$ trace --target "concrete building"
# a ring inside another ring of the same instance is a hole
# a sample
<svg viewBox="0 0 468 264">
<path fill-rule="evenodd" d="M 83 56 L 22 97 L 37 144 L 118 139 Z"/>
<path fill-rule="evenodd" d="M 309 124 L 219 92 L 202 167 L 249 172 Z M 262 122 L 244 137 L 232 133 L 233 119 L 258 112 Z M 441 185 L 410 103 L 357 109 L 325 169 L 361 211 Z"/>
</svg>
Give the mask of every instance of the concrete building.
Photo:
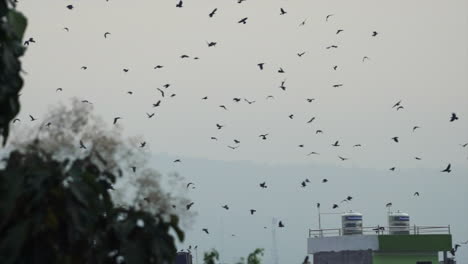
<svg viewBox="0 0 468 264">
<path fill-rule="evenodd" d="M 192 264 L 192 256 L 190 252 L 178 252 L 176 257 L 176 261 L 175 264 Z"/>
<path fill-rule="evenodd" d="M 452 249 L 452 239 L 449 226 L 435 227 L 437 226 L 409 226 L 409 215 L 399 212 L 393 213 L 389 213 L 389 226 L 363 227 L 363 223 L 362 214 L 351 212 L 342 215 L 342 228 L 332 229 L 327 229 L 309 230 L 308 247 L 308 254 L 313 254 L 313 264 L 439 264 L 439 252 L 442 252 L 444 259 L 444 263 L 455 263 L 447 258 L 447 252 Z"/>
</svg>

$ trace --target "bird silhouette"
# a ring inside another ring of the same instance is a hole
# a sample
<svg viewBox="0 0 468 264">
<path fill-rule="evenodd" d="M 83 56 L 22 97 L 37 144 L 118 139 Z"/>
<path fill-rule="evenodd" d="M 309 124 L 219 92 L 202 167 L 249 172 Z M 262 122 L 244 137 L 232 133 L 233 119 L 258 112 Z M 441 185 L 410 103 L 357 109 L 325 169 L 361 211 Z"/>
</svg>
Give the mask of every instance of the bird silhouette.
<svg viewBox="0 0 468 264">
<path fill-rule="evenodd" d="M 365 55 L 362 59 L 362 63 L 363 62 L 366 60 L 370 60 L 370 58 L 366 56 Z"/>
<path fill-rule="evenodd" d="M 111 34 L 110 32 L 105 32 L 104 34 L 104 38 L 108 38 L 106 37 Z"/>
<path fill-rule="evenodd" d="M 414 126 L 413 128 L 413 132 L 417 129 L 421 127 L 417 126 Z"/>
<path fill-rule="evenodd" d="M 79 141 L 80 149 L 87 149 L 82 140 Z"/>
<path fill-rule="evenodd" d="M 281 88 L 284 92 L 286 89 L 286 88 L 285 84 L 286 80 L 282 81 L 280 86 L 278 87 Z"/>
<path fill-rule="evenodd" d="M 223 128 L 225 126 L 218 124 L 216 124 L 216 126 L 218 129 L 219 130 Z"/>
<path fill-rule="evenodd" d="M 181 8 L 183 7 L 183 1 L 181 0 L 176 4 L 176 7 Z"/>
<path fill-rule="evenodd" d="M 333 65 L 333 70 L 335 70 L 336 71 L 338 67 L 336 64 L 334 67 Z"/>
<path fill-rule="evenodd" d="M 258 185 L 262 188 L 267 188 L 266 182 L 263 182 Z"/>
<path fill-rule="evenodd" d="M 308 264 L 309 262 L 309 256 L 306 256 L 303 262 L 303 264 Z"/>
<path fill-rule="evenodd" d="M 386 204 L 387 209 L 388 208 L 392 206 L 392 203 L 390 202 Z"/>
<path fill-rule="evenodd" d="M 397 143 L 399 143 L 399 137 L 393 137 L 392 140 Z"/>
<path fill-rule="evenodd" d="M 315 152 L 309 152 L 311 153 L 307 154 L 307 156 L 314 155 L 321 155 L 319 153 Z"/>
<path fill-rule="evenodd" d="M 302 57 L 306 52 L 301 52 L 303 53 L 297 53 L 298 58 L 299 57 Z"/>
<path fill-rule="evenodd" d="M 330 49 L 334 48 L 335 49 L 339 47 L 336 45 L 329 45 L 331 46 L 327 46 L 326 49 Z"/>
<path fill-rule="evenodd" d="M 397 111 L 405 108 L 403 106 L 399 106 L 398 108 L 397 106 Z"/>
<path fill-rule="evenodd" d="M 416 160 L 423 160 L 419 157 L 415 157 Z"/>
<path fill-rule="evenodd" d="M 186 210 L 189 210 L 194 204 L 194 202 L 192 202 L 186 205 Z"/>
<path fill-rule="evenodd" d="M 283 68 L 280 67 L 280 70 L 279 68 L 278 73 L 285 73 L 285 70 L 284 72 Z"/>
<path fill-rule="evenodd" d="M 252 215 L 257 211 L 255 209 L 250 209 L 250 214 Z"/>
<path fill-rule="evenodd" d="M 239 146 L 230 146 L 228 145 L 227 147 L 233 150 L 237 149 Z"/>
<path fill-rule="evenodd" d="M 396 167 L 393 167 L 388 170 L 392 171 L 395 171 Z"/>
<path fill-rule="evenodd" d="M 165 66 L 159 65 L 157 65 L 153 68 L 156 69 L 161 69 Z"/>
<path fill-rule="evenodd" d="M 209 15 L 210 18 L 212 18 L 215 14 L 217 12 L 217 8 L 215 8 Z"/>
<path fill-rule="evenodd" d="M 64 27 L 63 29 L 68 32 L 69 32 L 69 28 L 68 27 Z"/>
<path fill-rule="evenodd" d="M 332 86 L 335 88 L 337 88 L 343 86 L 343 84 L 336 84 Z"/>
<path fill-rule="evenodd" d="M 315 99 L 316 98 L 306 98 L 306 100 L 308 103 L 312 103 Z"/>
<path fill-rule="evenodd" d="M 299 25 L 300 26 L 305 26 L 307 19 L 306 19 L 302 21 Z"/>
<path fill-rule="evenodd" d="M 56 92 L 63 91 L 63 89 L 62 88 L 58 88 L 57 87 Z"/>
<path fill-rule="evenodd" d="M 161 103 L 161 100 L 158 100 L 157 102 L 153 104 L 153 107 L 159 107 Z"/>
<path fill-rule="evenodd" d="M 247 22 L 248 17 L 244 17 L 246 18 L 243 18 L 237 22 L 240 24 L 246 24 Z"/>
<path fill-rule="evenodd" d="M 306 182 L 304 181 L 302 181 L 301 185 L 303 188 L 306 187 Z"/>
<path fill-rule="evenodd" d="M 315 119 L 315 117 L 313 117 L 308 121 L 306 122 L 308 123 L 312 123 Z"/>
<path fill-rule="evenodd" d="M 322 183 L 327 183 L 329 181 L 326 179 L 322 179 Z"/>
<path fill-rule="evenodd" d="M 466 143 L 464 144 L 460 145 L 464 148 L 468 146 L 468 143 Z"/>
<path fill-rule="evenodd" d="M 361 147 L 363 145 L 359 144 L 355 144 L 355 145 L 352 146 L 354 147 Z"/>
<path fill-rule="evenodd" d="M 179 159 L 177 159 L 172 162 L 176 163 L 181 163 L 181 160 Z"/>
<path fill-rule="evenodd" d="M 123 119 L 120 117 L 115 117 L 113 120 L 113 124 L 115 125 L 116 124 L 118 120 Z"/>
<path fill-rule="evenodd" d="M 35 121 L 38 120 L 31 115 L 29 115 L 30 119 L 30 121 Z"/>
<path fill-rule="evenodd" d="M 140 148 L 144 148 L 146 146 L 146 142 L 145 141 L 140 143 Z"/>
<path fill-rule="evenodd" d="M 165 92 L 159 88 L 156 89 L 161 93 L 162 97 L 165 97 Z"/>
<path fill-rule="evenodd" d="M 280 8 L 280 15 L 284 15 L 288 13 L 282 8 Z"/>
<path fill-rule="evenodd" d="M 254 103 L 257 101 L 249 101 L 248 99 L 244 98 L 244 101 L 248 103 L 249 105 Z"/>
<path fill-rule="evenodd" d="M 459 119 L 457 115 L 455 114 L 457 113 L 452 113 L 450 120 L 450 122 L 453 122 Z"/>
<path fill-rule="evenodd" d="M 288 117 L 291 119 L 295 118 L 294 117 L 294 114 L 290 114 Z"/>
<path fill-rule="evenodd" d="M 400 106 L 402 101 L 401 100 L 399 101 L 398 102 L 394 104 L 392 108 L 399 107 Z"/>
<path fill-rule="evenodd" d="M 326 16 L 326 22 L 328 22 L 329 18 L 333 16 L 334 16 L 334 14 L 330 14 Z"/>
<path fill-rule="evenodd" d="M 346 158 L 344 157 L 338 156 L 341 161 L 345 161 L 349 159 L 350 158 Z"/>
<path fill-rule="evenodd" d="M 343 29 L 338 29 L 336 33 L 337 34 L 338 34 L 344 31 Z"/>
<path fill-rule="evenodd" d="M 263 140 L 266 140 L 268 135 L 269 134 L 262 134 L 258 136 Z"/>
<path fill-rule="evenodd" d="M 208 47 L 215 47 L 217 44 L 217 42 L 207 42 Z"/>
<path fill-rule="evenodd" d="M 378 32 L 374 31 L 372 33 L 372 37 L 374 37 L 378 35 Z"/>
<path fill-rule="evenodd" d="M 187 190 L 191 185 L 194 185 L 194 183 L 190 182 L 186 185 Z"/>
<path fill-rule="evenodd" d="M 127 73 L 129 70 L 130 69 L 125 68 L 124 67 L 123 72 Z"/>
<path fill-rule="evenodd" d="M 240 4 L 245 1 L 247 0 L 238 0 L 237 3 Z"/>
<path fill-rule="evenodd" d="M 137 170 L 136 166 L 131 166 L 133 167 L 129 167 L 132 169 L 133 173 L 136 173 L 136 168 Z"/>
<path fill-rule="evenodd" d="M 264 69 L 264 64 L 266 63 L 258 63 L 257 65 L 261 71 L 262 70 Z"/>
<path fill-rule="evenodd" d="M 81 69 L 83 70 L 87 70 L 87 66 L 82 66 Z"/>
<path fill-rule="evenodd" d="M 15 118 L 12 122 L 13 123 L 19 122 L 22 121 L 18 118 Z"/>
<path fill-rule="evenodd" d="M 148 118 L 152 118 L 155 114 L 156 113 L 150 113 L 152 114 L 147 113 L 146 114 Z"/>
<path fill-rule="evenodd" d="M 339 144 L 339 143 L 338 139 L 334 144 L 331 145 L 335 147 L 341 146 Z"/>
<path fill-rule="evenodd" d="M 226 106 L 222 105 L 221 105 L 218 107 L 225 109 L 223 110 L 227 110 Z"/>
<path fill-rule="evenodd" d="M 323 133 L 323 131 L 321 130 L 316 130 L 316 134 Z"/>
<path fill-rule="evenodd" d="M 340 207 L 336 204 L 333 204 L 332 209 L 335 209 Z"/>
<path fill-rule="evenodd" d="M 225 205 L 221 207 L 225 209 L 228 210 L 229 210 L 229 206 L 228 205 Z"/>
<path fill-rule="evenodd" d="M 279 221 L 278 226 L 280 228 L 284 228 L 285 226 L 282 221 Z"/>
<path fill-rule="evenodd" d="M 414 195 L 415 196 L 419 196 L 420 195 L 419 192 L 415 192 Z"/>
<path fill-rule="evenodd" d="M 209 232 L 207 228 L 204 228 L 201 230 L 207 234 L 209 234 Z"/>
<path fill-rule="evenodd" d="M 71 10 L 75 7 L 74 6 L 70 4 L 70 5 L 65 6 L 70 10 Z"/>
<path fill-rule="evenodd" d="M 449 163 L 445 169 L 440 172 L 445 172 L 450 173 L 451 171 L 451 164 Z"/>
<path fill-rule="evenodd" d="M 208 96 L 206 96 L 201 99 L 203 100 L 207 100 L 208 98 Z"/>
</svg>

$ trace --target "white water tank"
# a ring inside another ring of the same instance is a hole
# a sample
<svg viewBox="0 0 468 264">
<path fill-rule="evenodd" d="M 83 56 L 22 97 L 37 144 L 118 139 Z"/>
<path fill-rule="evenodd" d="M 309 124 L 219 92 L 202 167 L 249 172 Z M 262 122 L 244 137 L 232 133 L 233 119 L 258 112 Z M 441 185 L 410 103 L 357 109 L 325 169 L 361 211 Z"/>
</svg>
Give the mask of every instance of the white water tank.
<svg viewBox="0 0 468 264">
<path fill-rule="evenodd" d="M 345 235 L 362 235 L 363 231 L 362 225 L 363 215 L 357 212 L 350 211 L 350 212 L 342 214 L 342 234 Z"/>
<path fill-rule="evenodd" d="M 409 214 L 398 211 L 396 212 L 390 212 L 388 216 L 389 233 L 390 235 L 405 234 L 409 234 L 410 232 L 410 218 Z"/>
</svg>

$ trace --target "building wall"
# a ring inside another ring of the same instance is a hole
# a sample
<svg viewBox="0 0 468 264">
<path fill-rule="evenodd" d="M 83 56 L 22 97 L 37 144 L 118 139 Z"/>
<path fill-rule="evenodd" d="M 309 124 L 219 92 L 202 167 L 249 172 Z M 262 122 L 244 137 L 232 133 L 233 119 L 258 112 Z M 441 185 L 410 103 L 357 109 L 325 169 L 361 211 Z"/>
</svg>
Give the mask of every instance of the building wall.
<svg viewBox="0 0 468 264">
<path fill-rule="evenodd" d="M 318 252 L 331 252 L 350 251 L 355 250 L 359 251 L 374 250 L 379 250 L 379 240 L 377 235 L 347 235 L 344 236 L 308 238 L 308 254 L 314 254 Z"/>
<path fill-rule="evenodd" d="M 404 253 L 400 252 L 390 253 L 385 253 L 373 252 L 373 264 L 417 264 L 417 262 L 429 261 L 433 264 L 439 264 L 438 257 L 438 252 L 412 253 Z"/>
<path fill-rule="evenodd" d="M 314 254 L 314 264 L 373 264 L 372 259 L 372 250 L 351 251 L 331 252 L 322 252 Z"/>
</svg>

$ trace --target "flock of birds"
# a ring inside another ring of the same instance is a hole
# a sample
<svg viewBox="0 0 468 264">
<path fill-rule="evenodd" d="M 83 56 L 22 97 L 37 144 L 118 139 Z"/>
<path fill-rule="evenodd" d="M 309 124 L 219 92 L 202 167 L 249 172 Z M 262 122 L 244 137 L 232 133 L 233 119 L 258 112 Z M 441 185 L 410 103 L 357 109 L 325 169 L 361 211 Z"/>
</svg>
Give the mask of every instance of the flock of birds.
<svg viewBox="0 0 468 264">
<path fill-rule="evenodd" d="M 165 98 L 175 97 L 176 93 L 171 93 L 169 89 L 172 85 L 168 83 L 157 89 L 161 98 L 152 104 L 152 108 L 156 109 L 164 103 Z M 339 209 L 341 203 L 347 203 L 352 201 L 353 197 L 349 195 L 339 202 L 330 205 L 330 209 Z M 244 102 L 250 105 L 257 102 L 246 98 L 236 97 L 232 99 L 234 103 L 239 103 Z M 396 111 L 403 111 L 404 107 L 402 99 L 389 106 Z M 456 113 L 447 114 L 447 122 L 455 122 L 460 119 Z M 240 140 L 234 139 L 233 144 L 226 146 L 232 150 L 236 150 L 241 144 Z M 445 166 L 441 167 L 440 173 L 449 173 L 453 170 L 450 163 Z M 87 150 L 87 143 L 79 138 L 77 145 L 80 149 Z M 24 42 L 25 47 L 36 44 L 36 41 L 32 36 Z M 270 133 L 266 132 L 258 135 L 259 140 L 268 141 Z M 259 62 L 256 66 L 260 72 L 265 70 L 267 66 L 265 62 Z M 310 179 L 305 179 L 298 184 L 301 188 L 306 188 L 311 181 Z M 120 116 L 115 116 L 112 120 L 112 124 L 116 125 L 124 119 Z M 249 17 L 242 17 L 237 22 L 238 24 L 247 25 Z M 279 85 L 278 88 L 285 92 L 287 89 L 285 78 Z M 206 15 L 212 19 L 218 12 L 218 8 L 215 8 Z M 396 144 L 400 143 L 400 139 L 397 135 L 388 139 Z M 213 48 L 217 46 L 217 41 L 206 42 L 208 48 Z M 334 148 L 339 148 L 341 145 L 339 139 L 329 145 Z M 258 184 L 259 189 L 268 189 L 268 185 L 265 181 Z M 214 125 L 217 130 L 221 130 L 225 128 L 225 124 L 216 123 Z M 369 33 L 369 37 L 374 38 L 380 36 L 376 30 Z M 457 244 L 451 252 L 454 256 L 460 244 L 467 244 L 468 241 Z M 289 13 L 283 8 L 279 8 L 279 15 L 283 16 Z M 176 3 L 176 8 L 183 8 L 185 3 L 181 0 Z M 329 14 L 324 17 L 324 21 L 327 22 L 333 18 L 334 14 Z M 186 210 L 190 210 L 196 203 L 192 201 L 186 205 Z M 337 45 L 329 45 L 324 48 L 328 50 L 340 48 Z M 155 118 L 155 112 L 146 113 L 147 119 Z M 254 215 L 258 210 L 253 208 L 248 208 L 249 215 Z M 280 229 L 286 226 L 283 220 L 279 220 L 277 224 Z M 113 35 L 110 31 L 103 34 L 104 39 L 108 39 Z M 186 189 L 195 188 L 195 182 L 191 182 L 186 185 Z M 343 86 L 343 82 L 330 85 L 334 88 L 339 88 Z M 305 98 L 306 103 L 313 103 L 317 98 Z M 34 116 L 29 114 L 29 121 L 34 122 L 39 119 Z M 295 54 L 300 58 L 306 54 L 306 50 Z M 362 64 L 371 59 L 367 56 L 362 56 Z M 285 70 L 280 66 L 276 73 L 285 74 Z M 273 100 L 276 98 L 272 95 L 266 95 L 265 100 Z M 184 53 L 179 59 L 188 59 L 192 57 Z M 313 123 L 316 118 L 315 116 L 307 120 L 306 124 Z M 307 154 L 307 156 L 320 155 L 318 152 L 312 151 Z M 164 69 L 164 65 L 155 65 L 154 70 Z M 299 23 L 299 27 L 305 26 L 308 20 L 306 19 Z M 340 28 L 336 30 L 336 35 L 342 34 L 345 30 Z M 229 204 L 225 204 L 220 207 L 225 210 L 230 210 Z M 146 148 L 146 142 L 144 141 L 137 146 L 141 148 Z M 342 161 L 346 161 L 350 159 L 349 157 L 337 156 Z M 210 234 L 209 228 L 201 228 L 203 233 Z M 218 107 L 224 110 L 228 110 L 228 106 L 221 104 Z M 314 134 L 321 134 L 325 132 L 320 129 L 316 129 Z M 123 67 L 122 71 L 127 74 L 131 69 Z M 337 71 L 340 65 L 334 65 L 331 70 Z M 421 127 L 415 125 L 412 129 L 413 133 Z M 137 167 L 132 165 L 131 169 L 135 174 L 137 171 Z M 44 121 L 44 124 L 48 127 L 52 126 L 51 122 Z M 323 178 L 320 183 L 326 184 L 329 179 Z M 67 9 L 73 10 L 74 6 L 71 4 L 66 6 Z M 208 95 L 199 98 L 203 101 L 208 100 Z M 181 163 L 182 159 L 174 159 L 173 163 Z M 211 136 L 210 140 L 217 141 L 219 137 Z M 287 116 L 291 120 L 295 118 L 294 113 Z M 82 65 L 81 70 L 88 70 L 88 66 Z M 22 121 L 18 118 L 13 120 L 13 124 Z M 82 103 L 92 104 L 89 100 L 82 100 Z M 354 148 L 362 147 L 362 144 L 354 144 Z M 247 0 L 236 0 L 239 5 Z M 69 27 L 64 27 L 63 31 L 70 32 Z M 63 88 L 57 88 L 56 92 L 63 92 Z M 468 147 L 468 143 L 460 144 L 464 148 Z M 384 206 L 391 207 L 393 203 L 389 202 Z M 298 148 L 304 148 L 304 144 L 299 144 Z M 391 167 L 389 171 L 395 171 L 396 167 Z M 419 196 L 420 192 L 414 192 L 414 196 Z M 134 91 L 128 91 L 127 94 L 132 95 Z M 201 59 L 198 57 L 191 58 L 195 60 Z M 416 160 L 421 160 L 421 157 L 415 157 Z M 320 203 L 317 203 L 317 208 L 320 208 Z M 193 248 L 189 245 L 188 251 Z M 303 262 L 307 263 L 308 257 Z"/>
</svg>

